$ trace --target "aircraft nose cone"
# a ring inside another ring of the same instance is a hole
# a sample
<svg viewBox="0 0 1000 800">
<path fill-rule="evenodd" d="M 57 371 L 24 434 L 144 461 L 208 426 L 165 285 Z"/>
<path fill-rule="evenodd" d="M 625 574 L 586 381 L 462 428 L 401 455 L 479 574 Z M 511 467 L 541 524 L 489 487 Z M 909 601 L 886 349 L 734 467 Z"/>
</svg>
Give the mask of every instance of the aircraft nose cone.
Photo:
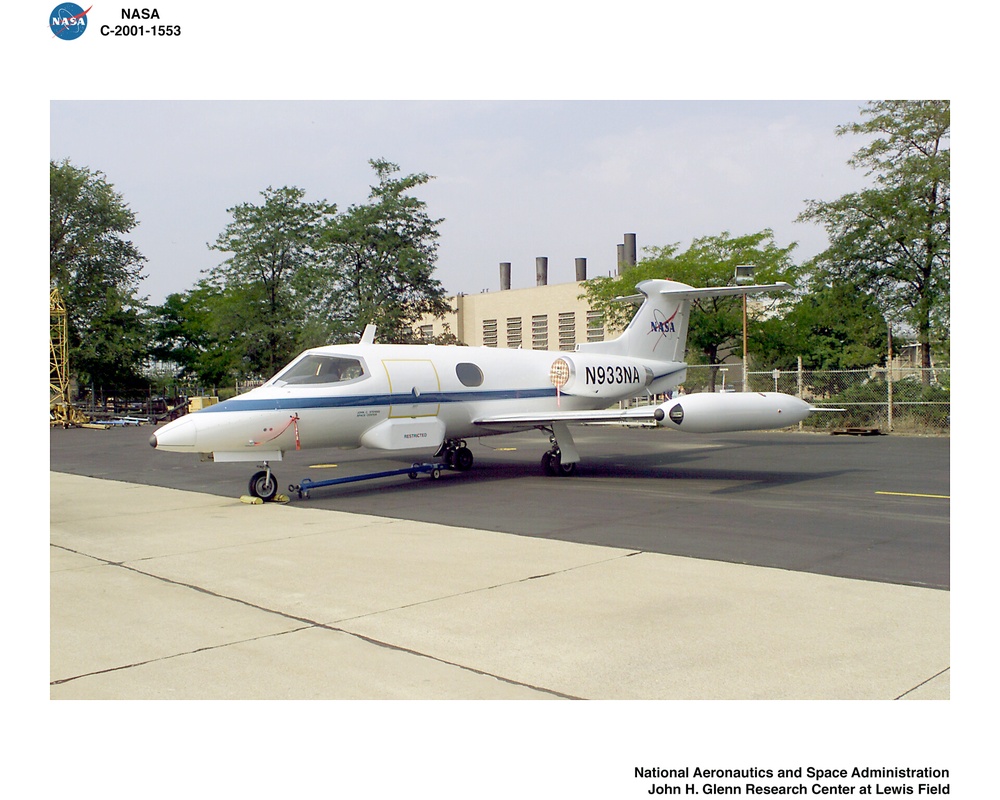
<svg viewBox="0 0 1000 800">
<path fill-rule="evenodd" d="M 198 434 L 198 424 L 189 415 L 169 423 L 156 431 L 150 438 L 149 442 L 152 447 L 158 450 L 169 451 L 190 452 L 195 447 Z"/>
</svg>

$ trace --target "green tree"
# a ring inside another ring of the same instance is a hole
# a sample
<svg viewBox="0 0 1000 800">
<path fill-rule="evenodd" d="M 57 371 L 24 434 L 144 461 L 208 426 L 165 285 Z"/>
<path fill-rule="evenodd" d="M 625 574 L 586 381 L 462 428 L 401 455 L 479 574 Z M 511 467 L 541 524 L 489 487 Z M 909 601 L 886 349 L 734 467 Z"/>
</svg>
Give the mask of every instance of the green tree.
<svg viewBox="0 0 1000 800">
<path fill-rule="evenodd" d="M 141 384 L 141 370 L 146 354 L 147 339 L 142 312 L 142 300 L 136 296 L 146 259 L 126 236 L 138 225 L 136 216 L 102 173 L 75 166 L 67 160 L 50 163 L 50 287 L 58 288 L 67 306 L 70 370 L 80 384 L 116 393 L 136 388 Z"/>
<path fill-rule="evenodd" d="M 328 249 L 332 268 L 325 276 L 323 289 L 317 296 L 316 314 L 324 314 L 331 338 L 355 339 L 369 322 L 377 325 L 380 341 L 404 342 L 413 340 L 413 325 L 425 313 L 441 315 L 450 310 L 441 283 L 433 277 L 441 219 L 432 219 L 427 212 L 426 203 L 412 195 L 412 190 L 429 182 L 432 176 L 422 173 L 399 176 L 400 167 L 386 160 L 370 160 L 370 164 L 377 174 L 378 184 L 372 187 L 367 203 L 351 206 L 327 227 L 323 243 Z"/>
<path fill-rule="evenodd" d="M 805 294 L 782 316 L 761 320 L 752 333 L 750 347 L 760 363 L 783 370 L 795 370 L 800 356 L 804 367 L 811 370 L 841 370 L 867 367 L 884 361 L 888 342 L 886 322 L 871 295 L 860 293 L 844 283 L 828 286 L 819 286 Z"/>
<path fill-rule="evenodd" d="M 170 294 L 162 305 L 151 309 L 154 344 L 151 353 L 159 360 L 176 363 L 180 369 L 178 377 L 182 379 L 195 379 L 204 384 L 215 386 L 231 383 L 237 375 L 240 365 L 238 353 L 219 338 L 220 330 L 215 321 L 215 313 L 221 302 L 221 292 L 203 281 L 189 292 Z"/>
<path fill-rule="evenodd" d="M 263 202 L 259 205 L 244 203 L 227 210 L 234 217 L 210 248 L 232 254 L 224 263 L 210 272 L 204 287 L 211 290 L 203 297 L 210 302 L 215 336 L 237 355 L 240 374 L 271 375 L 302 348 L 301 339 L 318 277 L 324 265 L 319 236 L 333 218 L 336 208 L 325 201 L 310 203 L 304 201 L 305 192 L 297 187 L 268 188 L 261 192 Z"/>
<path fill-rule="evenodd" d="M 732 285 L 737 265 L 754 265 L 756 283 L 795 282 L 798 270 L 791 258 L 795 243 L 784 247 L 777 245 L 772 230 L 766 229 L 757 233 L 733 237 L 729 232 L 695 239 L 686 251 L 679 252 L 679 244 L 647 248 L 648 256 L 616 278 L 596 278 L 585 283 L 585 294 L 593 309 L 601 312 L 607 327 L 622 330 L 634 314 L 634 308 L 615 302 L 614 298 L 633 294 L 635 284 L 648 279 L 670 279 L 698 287 Z M 688 333 L 688 362 L 715 365 L 720 364 L 725 355 L 737 348 L 742 349 L 742 297 L 710 297 L 693 300 Z M 771 303 L 761 304 L 751 302 L 748 312 L 748 336 Z"/>
<path fill-rule="evenodd" d="M 873 101 L 860 111 L 865 120 L 837 128 L 837 135 L 858 134 L 876 138 L 856 152 L 850 163 L 874 179 L 873 187 L 832 201 L 810 201 L 799 220 L 818 222 L 825 227 L 831 244 L 812 264 L 828 282 L 843 282 L 858 290 L 872 293 L 887 318 L 912 326 L 920 343 L 924 367 L 931 367 L 931 342 L 948 340 L 950 297 L 950 103 L 946 101 Z"/>
</svg>

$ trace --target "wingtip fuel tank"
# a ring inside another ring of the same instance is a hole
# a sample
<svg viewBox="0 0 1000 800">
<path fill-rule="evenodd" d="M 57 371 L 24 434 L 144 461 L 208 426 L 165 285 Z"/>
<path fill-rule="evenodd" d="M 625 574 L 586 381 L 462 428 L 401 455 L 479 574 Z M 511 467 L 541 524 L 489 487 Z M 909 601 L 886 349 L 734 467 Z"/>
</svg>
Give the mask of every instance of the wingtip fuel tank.
<svg viewBox="0 0 1000 800">
<path fill-rule="evenodd" d="M 781 428 L 796 424 L 808 417 L 811 406 L 801 399 L 786 394 L 770 392 L 764 393 L 748 392 L 744 393 L 703 393 L 681 396 L 660 405 L 654 413 L 657 425 L 693 433 L 706 433 L 772 429 Z"/>
</svg>

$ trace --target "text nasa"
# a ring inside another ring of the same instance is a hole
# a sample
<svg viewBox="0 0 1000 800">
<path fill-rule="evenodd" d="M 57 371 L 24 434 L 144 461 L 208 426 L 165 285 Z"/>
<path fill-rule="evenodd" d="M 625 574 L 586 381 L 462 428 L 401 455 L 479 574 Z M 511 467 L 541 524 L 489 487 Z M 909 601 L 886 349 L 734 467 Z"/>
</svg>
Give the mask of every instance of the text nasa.
<svg viewBox="0 0 1000 800">
<path fill-rule="evenodd" d="M 101 25 L 100 30 L 101 36 L 124 37 L 140 37 L 144 36 L 161 37 L 175 37 L 181 35 L 181 25 L 143 25 L 141 21 L 157 21 L 161 19 L 158 9 L 154 8 L 121 8 L 121 19 L 132 24 L 120 23 L 116 25 Z"/>
</svg>

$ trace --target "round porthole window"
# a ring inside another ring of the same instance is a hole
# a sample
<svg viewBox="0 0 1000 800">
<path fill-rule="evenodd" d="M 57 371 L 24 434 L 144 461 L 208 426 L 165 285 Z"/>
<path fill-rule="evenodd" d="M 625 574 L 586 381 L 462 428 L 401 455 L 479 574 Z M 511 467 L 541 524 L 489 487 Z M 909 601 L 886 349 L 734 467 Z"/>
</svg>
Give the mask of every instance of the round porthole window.
<svg viewBox="0 0 1000 800">
<path fill-rule="evenodd" d="M 479 386 L 483 383 L 484 377 L 482 370 L 477 365 L 467 362 L 463 362 L 456 365 L 456 372 L 457 376 L 463 385 L 471 387 Z"/>
</svg>

